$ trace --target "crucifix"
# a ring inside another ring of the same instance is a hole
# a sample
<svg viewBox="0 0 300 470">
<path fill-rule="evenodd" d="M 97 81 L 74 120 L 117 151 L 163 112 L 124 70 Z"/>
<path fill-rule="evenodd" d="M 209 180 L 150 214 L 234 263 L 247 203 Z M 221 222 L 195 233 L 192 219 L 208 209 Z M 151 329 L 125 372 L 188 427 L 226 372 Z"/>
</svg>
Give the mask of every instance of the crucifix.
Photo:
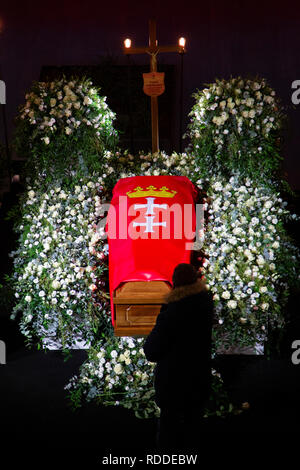
<svg viewBox="0 0 300 470">
<path fill-rule="evenodd" d="M 146 53 L 150 55 L 150 74 L 152 73 L 153 77 L 158 76 L 157 71 L 157 54 L 163 52 L 176 52 L 182 54 L 185 52 L 185 38 L 180 38 L 178 45 L 172 46 L 159 46 L 156 36 L 156 20 L 149 20 L 149 47 L 131 47 L 131 40 L 127 38 L 124 42 L 124 52 L 126 55 L 131 54 L 144 54 Z M 159 137 L 158 114 L 158 94 L 162 93 L 164 89 L 164 85 L 157 94 L 151 94 L 151 116 L 152 138 L 152 152 L 155 153 L 159 151 Z M 145 92 L 145 85 L 144 90 Z"/>
</svg>

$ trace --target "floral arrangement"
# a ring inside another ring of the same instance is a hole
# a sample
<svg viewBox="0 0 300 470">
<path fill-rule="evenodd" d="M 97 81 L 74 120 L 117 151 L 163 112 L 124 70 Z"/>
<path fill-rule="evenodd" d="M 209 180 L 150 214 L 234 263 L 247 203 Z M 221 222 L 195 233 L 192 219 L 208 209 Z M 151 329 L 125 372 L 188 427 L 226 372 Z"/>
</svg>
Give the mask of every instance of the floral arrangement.
<svg viewBox="0 0 300 470">
<path fill-rule="evenodd" d="M 282 108 L 274 90 L 267 83 L 265 79 L 245 79 L 238 77 L 227 80 L 218 80 L 193 95 L 196 101 L 190 114 L 191 120 L 188 131 L 188 135 L 191 140 L 191 150 L 197 159 L 203 177 L 209 178 L 217 173 L 230 176 L 232 171 L 238 170 L 244 176 L 248 176 L 265 184 L 267 179 L 277 177 L 280 169 L 280 162 L 282 158 L 280 154 L 280 132 L 284 118 Z"/>
<path fill-rule="evenodd" d="M 82 79 L 76 78 L 69 80 L 63 79 L 50 82 L 35 82 L 30 92 L 26 94 L 26 104 L 21 107 L 17 122 L 15 140 L 15 146 L 18 153 L 27 156 L 27 173 L 33 178 L 43 175 L 47 182 L 52 177 L 66 176 L 70 177 L 74 172 L 85 174 L 100 170 L 100 158 L 105 150 L 115 147 L 117 140 L 117 133 L 113 126 L 114 114 L 109 108 L 106 102 L 106 97 L 100 96 L 99 91 L 89 79 Z"/>
<path fill-rule="evenodd" d="M 91 298 L 91 292 L 94 288 L 96 264 L 97 259 L 90 253 L 89 245 L 94 235 L 94 221 L 99 183 L 96 175 L 89 178 L 81 178 L 72 182 L 72 186 L 68 188 L 61 186 L 59 182 L 49 185 L 46 192 L 37 185 L 29 186 L 22 199 L 22 221 L 16 229 L 19 235 L 18 249 L 10 255 L 14 257 L 14 269 L 12 283 L 17 301 L 12 313 L 13 319 L 18 312 L 22 312 L 20 327 L 22 332 L 30 343 L 38 341 L 39 347 L 47 347 L 47 338 L 60 343 L 64 349 L 71 349 L 78 340 L 89 342 L 93 339 L 99 319 Z"/>
<path fill-rule="evenodd" d="M 228 347 L 238 343 L 241 346 L 255 346 L 255 341 L 263 343 L 272 328 L 281 328 L 284 323 L 284 308 L 292 287 L 300 283 L 300 252 L 285 230 L 285 223 L 290 220 L 300 220 L 296 214 L 291 214 L 279 193 L 263 186 L 257 186 L 248 178 L 242 178 L 238 173 L 228 179 L 224 177 L 212 177 L 207 191 L 208 207 L 208 224 L 206 228 L 203 250 L 207 255 L 202 268 L 209 287 L 214 294 L 216 321 L 214 328 L 215 347 Z M 204 183 L 200 178 L 197 183 L 202 187 Z"/>
<path fill-rule="evenodd" d="M 79 376 L 73 376 L 65 388 L 69 393 L 72 404 L 75 409 L 81 406 L 83 402 L 95 400 L 99 405 L 110 406 L 120 406 L 132 410 L 137 418 L 148 418 L 159 416 L 160 410 L 155 402 L 153 385 L 154 373 L 154 364 L 146 360 L 143 349 L 144 338 L 112 337 L 106 340 L 99 341 L 96 347 L 89 350 L 87 361 L 81 366 Z M 204 411 L 204 418 L 212 415 L 225 416 L 229 413 L 240 413 L 239 409 L 233 407 L 224 388 L 222 379 L 219 373 L 212 369 L 212 393 Z"/>
<path fill-rule="evenodd" d="M 244 179 L 237 173 L 228 180 L 224 177 L 213 177 L 209 183 L 199 177 L 200 171 L 191 156 L 174 154 L 169 157 L 163 153 L 156 155 L 140 155 L 136 157 L 106 152 L 102 162 L 103 176 L 83 179 L 67 188 L 54 184 L 45 192 L 37 187 L 29 187 L 24 196 L 22 222 L 18 229 L 20 234 L 20 248 L 14 255 L 15 259 L 14 283 L 18 301 L 13 312 L 23 310 L 22 330 L 28 338 L 41 336 L 40 325 L 54 329 L 60 340 L 64 337 L 66 324 L 70 328 L 69 341 L 72 337 L 72 329 L 75 324 L 70 311 L 76 308 L 78 316 L 82 311 L 90 319 L 88 312 L 93 312 L 92 319 L 109 318 L 108 259 L 108 245 L 97 228 L 102 217 L 101 204 L 111 200 L 111 190 L 118 178 L 140 174 L 187 174 L 202 190 L 208 219 L 202 250 L 202 270 L 214 294 L 216 309 L 216 322 L 215 333 L 216 345 L 241 343 L 254 346 L 258 336 L 264 339 L 268 328 L 283 322 L 282 313 L 289 287 L 297 278 L 298 251 L 286 234 L 283 222 L 292 217 L 280 195 L 262 186 L 257 189 L 249 178 Z M 62 283 L 63 276 L 67 276 L 68 291 L 75 291 L 80 297 L 80 302 L 66 294 L 66 301 L 61 300 L 61 293 L 67 294 L 65 289 L 55 287 L 57 282 Z M 86 324 L 84 331 L 91 339 L 90 328 Z"/>
<path fill-rule="evenodd" d="M 97 400 L 99 404 L 121 406 L 133 410 L 136 416 L 145 418 L 159 415 L 159 409 L 154 400 L 153 378 L 154 365 L 146 360 L 143 350 L 143 338 L 120 337 L 122 338 L 112 337 L 105 340 L 99 341 L 96 348 L 89 349 L 89 358 L 81 367 L 79 377 L 73 377 L 65 388 L 70 391 L 70 396 L 74 407 L 80 406 L 83 400 Z"/>
</svg>

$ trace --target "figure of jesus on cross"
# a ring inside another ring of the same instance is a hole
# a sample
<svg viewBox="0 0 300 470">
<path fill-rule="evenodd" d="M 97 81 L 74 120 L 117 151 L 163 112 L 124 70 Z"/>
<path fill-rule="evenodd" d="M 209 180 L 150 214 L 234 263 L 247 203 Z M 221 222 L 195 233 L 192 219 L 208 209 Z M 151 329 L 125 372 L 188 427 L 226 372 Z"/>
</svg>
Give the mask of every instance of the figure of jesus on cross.
<svg viewBox="0 0 300 470">
<path fill-rule="evenodd" d="M 144 54 L 146 53 L 150 55 L 150 72 L 157 72 L 157 54 L 163 52 L 175 52 L 183 54 L 185 51 L 185 38 L 180 38 L 178 45 L 172 46 L 159 46 L 156 37 L 156 22 L 153 20 L 149 20 L 149 47 L 131 47 L 131 42 L 128 38 L 124 42 L 124 52 L 126 55 L 131 54 Z M 159 151 L 159 140 L 158 117 L 158 104 L 157 95 L 155 96 L 151 96 L 151 112 L 152 134 L 152 152 L 155 153 Z"/>
</svg>

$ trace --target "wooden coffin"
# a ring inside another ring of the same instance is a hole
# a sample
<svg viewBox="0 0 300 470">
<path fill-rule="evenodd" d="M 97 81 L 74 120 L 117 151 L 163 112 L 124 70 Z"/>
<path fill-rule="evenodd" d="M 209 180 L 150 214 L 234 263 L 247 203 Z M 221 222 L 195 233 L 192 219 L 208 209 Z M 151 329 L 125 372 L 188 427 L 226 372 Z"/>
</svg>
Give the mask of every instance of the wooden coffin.
<svg viewBox="0 0 300 470">
<path fill-rule="evenodd" d="M 131 281 L 125 283 L 116 289 L 113 297 L 114 311 L 115 327 L 114 331 L 116 336 L 121 336 L 148 335 L 155 324 L 157 315 L 160 311 L 161 305 L 164 303 L 166 295 L 171 289 L 168 283 L 163 281 Z"/>
</svg>

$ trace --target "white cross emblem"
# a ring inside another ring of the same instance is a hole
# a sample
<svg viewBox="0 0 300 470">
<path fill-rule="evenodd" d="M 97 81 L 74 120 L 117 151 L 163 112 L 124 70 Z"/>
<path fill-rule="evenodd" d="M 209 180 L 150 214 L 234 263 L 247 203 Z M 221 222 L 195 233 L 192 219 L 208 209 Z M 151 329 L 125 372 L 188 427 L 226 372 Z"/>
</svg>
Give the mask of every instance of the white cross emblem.
<svg viewBox="0 0 300 470">
<path fill-rule="evenodd" d="M 158 208 L 167 209 L 169 205 L 165 204 L 154 204 L 154 202 L 155 198 L 151 197 L 147 197 L 146 200 L 147 200 L 147 204 L 135 204 L 134 207 L 135 210 L 145 208 L 147 209 L 145 214 L 146 222 L 142 223 L 133 222 L 133 227 L 142 226 L 146 227 L 144 233 L 150 233 L 154 232 L 153 227 L 157 226 L 161 226 L 166 227 L 166 222 L 154 222 L 155 215 L 154 208 Z"/>
</svg>

